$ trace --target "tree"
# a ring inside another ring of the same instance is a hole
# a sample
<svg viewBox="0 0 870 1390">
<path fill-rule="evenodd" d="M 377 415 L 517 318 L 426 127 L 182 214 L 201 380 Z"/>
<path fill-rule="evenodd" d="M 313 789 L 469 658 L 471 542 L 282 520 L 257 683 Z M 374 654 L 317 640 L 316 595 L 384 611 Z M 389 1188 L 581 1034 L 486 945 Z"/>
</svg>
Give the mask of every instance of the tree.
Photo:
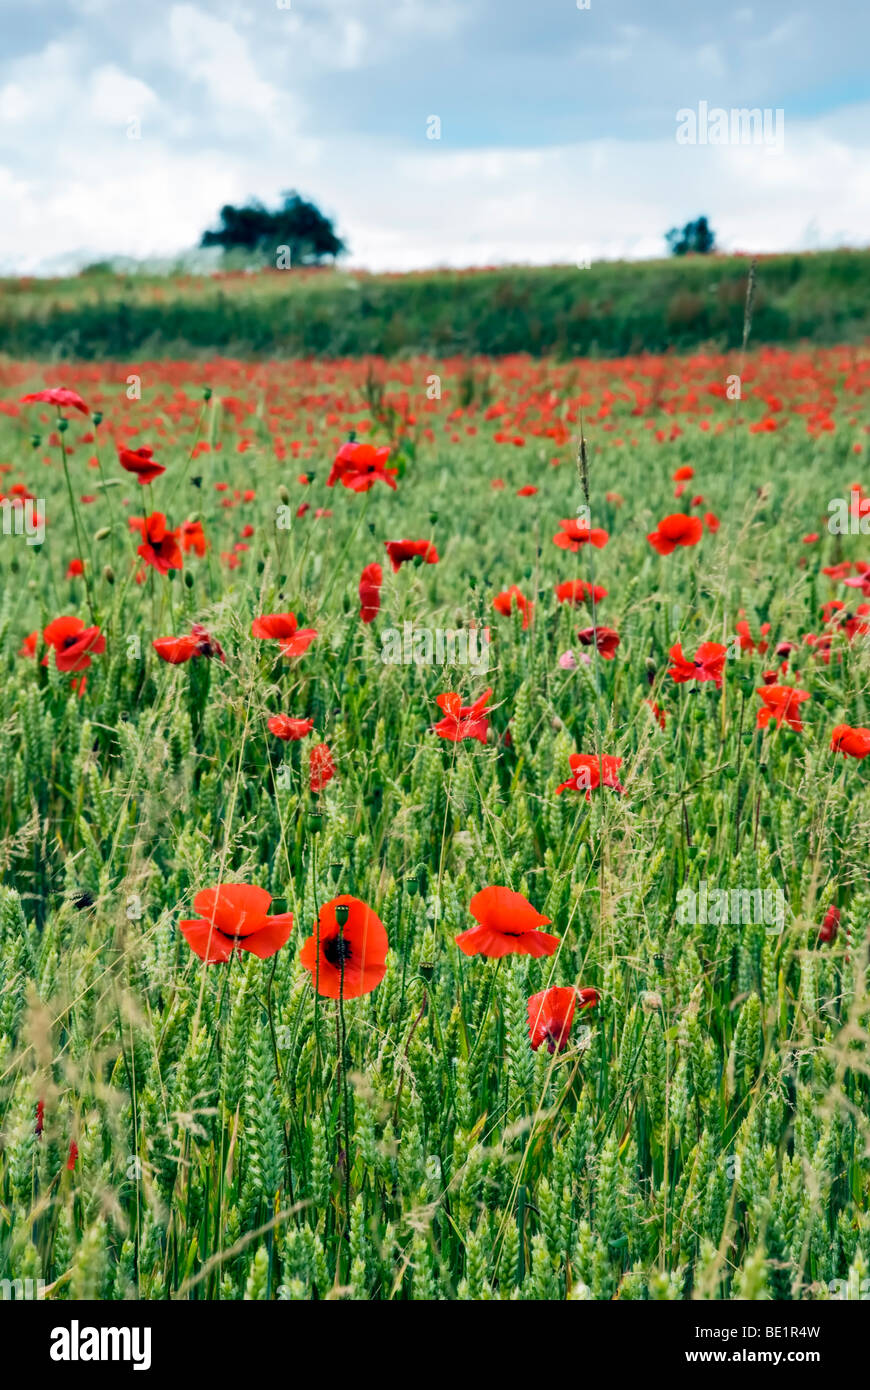
<svg viewBox="0 0 870 1390">
<path fill-rule="evenodd" d="M 715 249 L 715 235 L 706 216 L 699 216 L 696 220 L 686 223 L 682 230 L 673 227 L 665 236 L 671 254 L 679 256 L 690 254 L 709 254 Z"/>
<path fill-rule="evenodd" d="M 326 257 L 334 258 L 346 252 L 347 246 L 336 234 L 332 221 L 323 215 L 316 206 L 294 191 L 282 194 L 283 202 L 275 211 L 270 211 L 257 199 L 243 206 L 224 205 L 220 211 L 220 228 L 203 232 L 201 247 L 220 246 L 224 251 L 237 250 L 248 252 L 256 259 L 277 263 L 280 248 L 289 248 L 289 264 L 294 265 L 317 265 Z"/>
</svg>

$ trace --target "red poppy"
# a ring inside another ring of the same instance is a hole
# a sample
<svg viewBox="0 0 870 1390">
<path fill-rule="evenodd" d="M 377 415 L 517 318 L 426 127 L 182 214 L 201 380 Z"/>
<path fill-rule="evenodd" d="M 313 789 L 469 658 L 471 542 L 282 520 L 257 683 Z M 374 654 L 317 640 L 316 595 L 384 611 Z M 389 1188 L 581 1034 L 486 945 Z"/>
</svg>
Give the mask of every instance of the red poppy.
<svg viewBox="0 0 870 1390">
<path fill-rule="evenodd" d="M 552 955 L 559 947 L 560 941 L 558 937 L 538 931 L 539 927 L 550 924 L 550 919 L 540 914 L 523 895 L 506 887 L 489 886 L 477 893 L 471 900 L 470 911 L 479 925 L 459 934 L 455 939 L 461 951 L 470 956 L 481 954 L 493 958 L 516 954 L 540 957 Z"/>
<path fill-rule="evenodd" d="M 130 530 L 136 530 L 143 536 L 143 543 L 137 547 L 137 553 L 142 557 L 146 564 L 155 568 L 159 573 L 166 574 L 173 569 L 181 570 L 183 566 L 182 554 L 178 544 L 178 531 L 168 529 L 165 515 L 160 512 L 155 512 L 146 518 L 129 517 Z"/>
<path fill-rule="evenodd" d="M 559 603 L 569 602 L 578 606 L 584 602 L 597 604 L 607 597 L 608 591 L 601 586 L 593 584 L 584 580 L 569 580 L 555 586 L 555 592 Z"/>
<path fill-rule="evenodd" d="M 299 629 L 297 619 L 292 612 L 281 614 L 267 614 L 252 620 L 252 635 L 262 640 L 278 640 L 282 654 L 288 657 L 294 657 L 302 655 L 317 636 L 317 630 L 310 628 Z"/>
<path fill-rule="evenodd" d="M 535 485 L 527 484 L 518 489 L 516 495 L 522 497 L 528 497 L 537 494 L 538 489 Z"/>
<path fill-rule="evenodd" d="M 193 906 L 198 918 L 180 920 L 180 930 L 194 952 L 207 963 L 230 961 L 233 950 L 250 952 L 261 959 L 271 958 L 286 942 L 292 930 L 293 918 L 291 913 L 267 916 L 272 899 L 270 894 L 261 888 L 241 883 L 228 883 L 200 891 L 194 899 Z"/>
<path fill-rule="evenodd" d="M 686 481 L 694 477 L 694 470 L 691 466 L 685 465 L 676 469 L 672 475 L 672 479 L 677 482 Z"/>
<path fill-rule="evenodd" d="M 677 684 L 695 680 L 699 682 L 714 681 L 718 689 L 722 686 L 724 664 L 727 654 L 727 649 L 724 645 L 713 642 L 705 642 L 699 647 L 694 660 L 688 660 L 683 654 L 681 644 L 677 644 L 670 649 L 669 656 L 673 664 L 667 671 Z"/>
<path fill-rule="evenodd" d="M 655 718 L 661 729 L 664 730 L 666 725 L 666 714 L 665 710 L 658 706 L 655 701 L 647 698 L 644 702 L 652 711 Z"/>
<path fill-rule="evenodd" d="M 70 561 L 66 571 L 65 578 L 69 579 L 77 577 L 81 577 L 84 573 L 84 565 L 81 559 L 73 557 Z"/>
<path fill-rule="evenodd" d="M 216 657 L 225 662 L 226 657 L 219 643 L 199 624 L 193 624 L 189 635 L 177 637 L 166 637 L 154 640 L 152 645 L 161 659 L 171 664 L 183 664 L 193 658 L 206 657 L 211 658 Z"/>
<path fill-rule="evenodd" d="M 600 998 L 598 992 L 591 988 L 578 989 L 571 987 L 552 987 L 530 997 L 527 1004 L 531 1048 L 536 1051 L 544 1042 L 550 1054 L 563 1051 L 568 1041 L 576 1005 L 579 999 L 581 1009 L 595 1006 Z"/>
<path fill-rule="evenodd" d="M 414 540 L 403 539 L 396 541 L 388 541 L 384 543 L 394 572 L 398 572 L 402 563 L 413 560 L 416 556 L 420 556 L 426 564 L 438 563 L 439 558 L 434 544 L 424 539 Z"/>
<path fill-rule="evenodd" d="M 332 488 L 339 480 L 344 487 L 357 492 L 367 492 L 379 478 L 395 491 L 398 468 L 386 468 L 390 453 L 389 447 L 377 448 L 372 444 L 349 441 L 342 446 L 333 463 L 326 486 Z"/>
<path fill-rule="evenodd" d="M 703 524 L 700 518 L 678 513 L 664 517 L 659 523 L 657 530 L 646 537 L 656 550 L 663 555 L 669 554 L 678 546 L 695 546 L 700 540 L 703 533 Z"/>
<path fill-rule="evenodd" d="M 43 631 L 44 641 L 55 650 L 55 663 L 57 670 L 63 672 L 82 671 L 91 666 L 91 654 L 99 654 L 105 651 L 105 639 L 98 626 L 86 627 L 83 621 L 77 617 L 65 616 L 54 620 Z M 48 653 L 41 664 L 48 665 Z"/>
<path fill-rule="evenodd" d="M 373 621 L 380 609 L 380 592 L 383 580 L 383 573 L 381 565 L 377 563 L 371 563 L 364 568 L 361 575 L 359 585 L 360 617 L 362 622 L 367 624 Z"/>
<path fill-rule="evenodd" d="M 321 743 L 313 747 L 309 754 L 309 785 L 312 793 L 319 793 L 335 775 L 335 768 L 330 749 L 326 743 Z"/>
<path fill-rule="evenodd" d="M 46 389 L 35 393 L 28 394 L 21 398 L 21 403 L 35 403 L 42 402 L 54 405 L 59 409 L 66 408 L 73 408 L 86 415 L 89 413 L 88 408 L 78 393 L 68 388 L 59 387 Z"/>
<path fill-rule="evenodd" d="M 68 1171 L 74 1171 L 79 1153 L 78 1145 L 75 1140 L 71 1140 L 69 1146 L 66 1167 Z"/>
<path fill-rule="evenodd" d="M 149 446 L 143 446 L 135 450 L 129 450 L 122 447 L 118 447 L 118 457 L 121 467 L 127 471 L 136 475 L 140 484 L 146 485 L 151 483 L 166 471 L 165 467 L 156 462 L 153 458 L 153 449 Z"/>
<path fill-rule="evenodd" d="M 389 944 L 386 929 L 377 915 L 366 903 L 351 895 L 341 895 L 321 906 L 313 934 L 304 941 L 299 957 L 300 963 L 311 973 L 313 986 L 319 995 L 334 999 L 357 998 L 374 990 L 384 978 Z"/>
<path fill-rule="evenodd" d="M 738 637 L 741 651 L 757 651 L 762 654 L 768 650 L 769 643 L 762 639 L 766 637 L 771 627 L 770 623 L 763 623 L 760 628 L 760 636 L 757 645 L 752 638 L 747 620 L 737 621 L 735 630 Z"/>
<path fill-rule="evenodd" d="M 606 660 L 611 660 L 615 658 L 616 649 L 620 643 L 620 638 L 617 632 L 609 627 L 604 626 L 595 628 L 589 628 L 578 631 L 577 635 L 580 642 L 585 646 L 596 645 L 598 653 Z"/>
<path fill-rule="evenodd" d="M 553 543 L 559 548 L 575 553 L 585 544 L 590 543 L 597 548 L 602 548 L 607 544 L 609 537 L 608 532 L 602 528 L 590 528 L 588 522 L 571 518 L 560 520 L 561 531 L 553 537 Z"/>
<path fill-rule="evenodd" d="M 472 705 L 462 705 L 460 695 L 452 691 L 436 696 L 436 702 L 444 713 L 444 717 L 432 726 L 432 730 L 440 737 L 455 742 L 470 738 L 485 743 L 489 727 L 487 702 L 492 693 L 492 688 L 488 688 Z"/>
<path fill-rule="evenodd" d="M 870 729 L 860 726 L 854 727 L 843 724 L 835 727 L 832 733 L 831 746 L 832 750 L 857 759 L 862 759 L 870 754 Z"/>
<path fill-rule="evenodd" d="M 870 565 L 867 565 L 859 575 L 849 578 L 844 578 L 842 582 L 847 586 L 861 590 L 862 594 L 867 597 L 870 597 Z"/>
<path fill-rule="evenodd" d="M 591 800 L 591 791 L 597 789 L 601 784 L 623 794 L 625 790 L 618 780 L 618 771 L 623 759 L 619 757 L 607 755 L 598 756 L 574 753 L 570 755 L 569 762 L 573 774 L 570 779 L 557 787 L 557 794 L 570 790 L 584 791 L 587 802 Z"/>
<path fill-rule="evenodd" d="M 279 714 L 268 718 L 267 725 L 270 731 L 277 737 L 285 741 L 298 741 L 305 737 L 313 728 L 313 723 L 312 719 L 295 718 L 285 714 Z"/>
<path fill-rule="evenodd" d="M 21 657 L 31 658 L 35 658 L 37 650 L 37 646 L 39 638 L 38 630 L 29 634 L 23 641 L 22 645 L 17 654 Z"/>
<path fill-rule="evenodd" d="M 493 606 L 497 612 L 503 616 L 509 616 L 514 606 L 523 614 L 522 624 L 523 630 L 527 629 L 533 616 L 534 602 L 524 596 L 518 586 L 514 584 L 509 589 L 498 594 L 493 601 Z"/>
<path fill-rule="evenodd" d="M 185 553 L 193 551 L 200 557 L 204 556 L 208 548 L 208 544 L 201 521 L 186 520 L 180 527 L 180 542 Z"/>
<path fill-rule="evenodd" d="M 796 688 L 774 684 L 770 684 L 757 689 L 756 693 L 761 697 L 763 704 L 757 715 L 757 728 L 764 728 L 774 719 L 777 729 L 784 722 L 793 730 L 801 732 L 804 727 L 800 717 L 799 704 L 810 698 L 809 692 Z"/>
<path fill-rule="evenodd" d="M 821 927 L 818 936 L 819 941 L 827 943 L 833 941 L 836 937 L 840 925 L 841 915 L 839 908 L 835 905 L 830 905 L 827 910 Z"/>
</svg>

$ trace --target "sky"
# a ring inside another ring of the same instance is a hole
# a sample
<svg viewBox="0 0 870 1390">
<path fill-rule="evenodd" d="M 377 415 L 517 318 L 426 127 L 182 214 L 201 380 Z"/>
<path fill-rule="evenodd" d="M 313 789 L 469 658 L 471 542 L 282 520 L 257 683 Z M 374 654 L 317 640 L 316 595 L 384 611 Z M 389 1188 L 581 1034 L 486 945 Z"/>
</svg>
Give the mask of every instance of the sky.
<svg viewBox="0 0 870 1390">
<path fill-rule="evenodd" d="M 870 230 L 870 6 L 857 0 L 763 0 L 730 6 L 717 0 L 551 0 L 28 0 L 0 0 L 0 273 L 57 274 L 112 255 L 165 259 L 195 246 L 224 203 L 275 199 L 295 188 L 332 216 L 350 248 L 347 264 L 378 270 L 513 263 L 563 263 L 664 255 L 666 229 L 705 213 L 722 249 L 761 252 L 869 244 Z M 702 141 L 701 103 L 710 111 L 749 108 L 769 112 L 768 143 L 724 142 Z M 694 144 L 676 138 L 688 112 L 696 122 Z"/>
</svg>

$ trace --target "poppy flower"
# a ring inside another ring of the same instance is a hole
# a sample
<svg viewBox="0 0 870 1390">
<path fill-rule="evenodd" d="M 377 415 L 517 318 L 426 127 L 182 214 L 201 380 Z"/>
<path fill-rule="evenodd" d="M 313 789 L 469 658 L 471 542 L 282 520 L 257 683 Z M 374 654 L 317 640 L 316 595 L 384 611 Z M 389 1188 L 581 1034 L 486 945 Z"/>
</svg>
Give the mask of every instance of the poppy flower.
<svg viewBox="0 0 870 1390">
<path fill-rule="evenodd" d="M 189 635 L 155 639 L 152 644 L 159 657 L 170 664 L 183 664 L 193 658 L 206 657 L 217 657 L 222 661 L 226 661 L 225 654 L 216 639 L 212 638 L 205 628 L 199 624 L 193 624 Z"/>
<path fill-rule="evenodd" d="M 21 657 L 31 658 L 35 658 L 39 636 L 37 629 L 24 638 L 22 645 L 17 654 Z"/>
<path fill-rule="evenodd" d="M 151 483 L 166 471 L 165 467 L 156 462 L 153 458 L 153 449 L 149 446 L 143 446 L 135 450 L 130 450 L 122 447 L 118 447 L 118 457 L 121 467 L 127 471 L 136 475 L 140 484 L 146 485 Z"/>
<path fill-rule="evenodd" d="M 91 654 L 99 654 L 105 651 L 105 638 L 97 625 L 86 628 L 81 618 L 66 616 L 54 620 L 43 631 L 43 639 L 55 652 L 55 664 L 58 671 L 65 672 L 82 671 L 91 666 Z M 42 664 L 48 665 L 49 658 L 47 653 Z"/>
<path fill-rule="evenodd" d="M 841 915 L 839 908 L 833 904 L 828 907 L 821 927 L 818 934 L 818 940 L 825 943 L 833 941 L 836 937 L 840 923 Z"/>
<path fill-rule="evenodd" d="M 377 988 L 386 974 L 386 961 L 389 945 L 386 929 L 377 915 L 366 903 L 351 895 L 341 895 L 324 904 L 320 909 L 315 930 L 302 946 L 299 958 L 301 964 L 311 973 L 313 986 L 319 995 L 338 1000 L 361 997 Z"/>
<path fill-rule="evenodd" d="M 557 794 L 570 790 L 581 790 L 585 792 L 586 801 L 591 801 L 591 792 L 602 784 L 622 794 L 625 790 L 618 780 L 618 770 L 624 760 L 620 757 L 605 755 L 601 757 L 577 753 L 570 755 L 569 762 L 573 775 L 570 779 L 557 787 Z"/>
<path fill-rule="evenodd" d="M 527 629 L 533 616 L 534 602 L 524 596 L 518 586 L 514 584 L 509 589 L 498 594 L 493 601 L 493 606 L 497 612 L 503 616 L 509 616 L 514 606 L 522 613 L 522 624 L 523 630 Z"/>
<path fill-rule="evenodd" d="M 159 573 L 166 574 L 173 569 L 181 570 L 183 566 L 182 554 L 178 544 L 178 531 L 168 529 L 165 515 L 160 512 L 155 512 L 146 518 L 129 517 L 128 521 L 130 528 L 139 532 L 143 538 L 142 544 L 137 547 L 137 553 L 142 557 L 146 564 L 155 568 Z"/>
<path fill-rule="evenodd" d="M 344 487 L 357 492 L 365 492 L 371 489 L 378 479 L 384 482 L 392 489 L 396 491 L 398 468 L 386 468 L 390 454 L 390 447 L 377 448 L 372 444 L 349 441 L 342 446 L 335 458 L 326 485 L 331 489 L 339 480 Z"/>
<path fill-rule="evenodd" d="M 856 576 L 849 578 L 844 578 L 842 582 L 847 586 L 861 590 L 862 594 L 867 597 L 870 597 L 870 565 L 868 565 L 863 572 Z"/>
<path fill-rule="evenodd" d="M 208 545 L 201 521 L 186 520 L 180 527 L 180 543 L 185 553 L 192 551 L 201 557 L 205 555 Z"/>
<path fill-rule="evenodd" d="M 286 942 L 292 930 L 293 918 L 291 913 L 268 916 L 268 910 L 272 900 L 270 894 L 261 888 L 243 883 L 228 883 L 200 891 L 194 899 L 193 907 L 198 917 L 179 921 L 179 928 L 193 951 L 207 963 L 230 961 L 234 950 L 250 952 L 261 959 L 271 958 Z"/>
<path fill-rule="evenodd" d="M 371 563 L 363 569 L 359 583 L 360 618 L 363 623 L 367 624 L 373 621 L 380 609 L 380 592 L 383 580 L 383 573 L 381 565 L 377 563 Z"/>
<path fill-rule="evenodd" d="M 298 741 L 305 737 L 313 728 L 313 723 L 312 719 L 295 718 L 285 714 L 279 714 L 268 718 L 267 725 L 270 731 L 277 737 L 285 741 Z"/>
<path fill-rule="evenodd" d="M 688 480 L 694 477 L 694 470 L 692 466 L 684 465 L 676 469 L 672 476 L 672 480 L 679 482 Z"/>
<path fill-rule="evenodd" d="M 75 1140 L 71 1140 L 69 1146 L 66 1167 L 68 1171 L 74 1171 L 79 1153 L 78 1145 Z"/>
<path fill-rule="evenodd" d="M 299 629 L 296 617 L 292 612 L 282 614 L 267 614 L 253 620 L 251 632 L 253 636 L 262 640 L 278 640 L 282 654 L 287 657 L 294 657 L 302 655 L 318 635 L 316 630 L 312 628 Z"/>
<path fill-rule="evenodd" d="M 757 728 L 764 728 L 774 719 L 778 729 L 784 721 L 794 731 L 801 732 L 803 728 L 798 705 L 811 697 L 808 692 L 792 687 L 770 684 L 756 690 L 763 703 L 763 707 L 757 713 Z"/>
<path fill-rule="evenodd" d="M 461 696 L 453 691 L 436 696 L 436 702 L 444 713 L 444 717 L 432 726 L 432 730 L 440 737 L 455 742 L 470 738 L 485 744 L 489 727 L 486 703 L 492 693 L 492 688 L 488 688 L 473 704 L 465 706 L 461 704 Z"/>
<path fill-rule="evenodd" d="M 740 651 L 757 651 L 763 655 L 768 649 L 769 643 L 763 640 L 770 631 L 771 626 L 769 622 L 761 624 L 759 642 L 756 644 L 751 635 L 749 625 L 746 619 L 736 622 L 735 630 L 738 637 Z"/>
<path fill-rule="evenodd" d="M 831 746 L 832 750 L 857 759 L 862 759 L 870 754 L 870 729 L 860 726 L 854 727 L 843 724 L 835 727 L 832 733 Z"/>
<path fill-rule="evenodd" d="M 578 631 L 577 635 L 580 642 L 585 646 L 596 645 L 598 653 L 606 660 L 614 660 L 616 649 L 620 643 L 620 638 L 617 632 L 609 627 L 603 626 L 595 628 L 589 628 Z"/>
<path fill-rule="evenodd" d="M 88 407 L 78 393 L 68 388 L 59 387 L 46 389 L 20 397 L 22 403 L 37 403 L 42 402 L 54 405 L 59 409 L 66 408 L 73 408 L 86 415 L 89 413 Z"/>
<path fill-rule="evenodd" d="M 430 564 L 438 563 L 439 558 L 434 544 L 424 539 L 414 540 L 403 539 L 396 541 L 388 541 L 384 543 L 394 572 L 398 572 L 401 564 L 420 556 L 425 563 Z"/>
<path fill-rule="evenodd" d="M 527 1004 L 531 1048 L 536 1052 L 543 1042 L 551 1054 L 563 1051 L 568 1041 L 576 1005 L 579 999 L 581 1009 L 595 1006 L 600 998 L 598 992 L 591 988 L 578 989 L 571 987 L 552 987 L 530 997 Z"/>
<path fill-rule="evenodd" d="M 516 495 L 520 497 L 529 497 L 537 494 L 538 489 L 535 485 L 527 484 L 518 489 Z"/>
<path fill-rule="evenodd" d="M 540 957 L 552 955 L 560 945 L 560 938 L 539 931 L 539 927 L 550 924 L 550 919 L 540 914 L 523 895 L 506 887 L 489 886 L 477 893 L 471 900 L 470 912 L 479 925 L 459 934 L 455 939 L 461 951 L 470 956 L 481 954 L 491 958 L 499 958 L 511 954 L 516 954 Z"/>
<path fill-rule="evenodd" d="M 575 553 L 579 551 L 582 545 L 590 543 L 597 548 L 601 549 L 607 544 L 609 537 L 608 532 L 602 528 L 590 528 L 588 522 L 578 520 L 574 518 L 560 520 L 559 525 L 561 529 L 552 539 L 554 544 L 559 548 Z"/>
<path fill-rule="evenodd" d="M 647 698 L 644 702 L 651 710 L 660 728 L 664 731 L 666 724 L 666 714 L 665 710 L 658 706 L 656 702 Z"/>
<path fill-rule="evenodd" d="M 69 579 L 73 578 L 80 577 L 84 574 L 84 564 L 80 558 L 73 558 L 70 561 L 66 571 L 65 578 Z"/>
<path fill-rule="evenodd" d="M 694 680 L 699 682 L 714 681 L 718 689 L 722 686 L 724 664 L 727 654 L 727 649 L 724 645 L 713 642 L 705 642 L 699 647 L 694 660 L 688 660 L 683 654 L 681 644 L 674 645 L 670 650 L 669 655 L 673 665 L 668 668 L 668 673 L 678 684 Z"/>
<path fill-rule="evenodd" d="M 319 793 L 335 775 L 335 768 L 330 749 L 326 743 L 321 743 L 313 747 L 309 754 L 309 785 L 312 793 Z"/>
<path fill-rule="evenodd" d="M 695 546 L 700 540 L 703 533 L 703 524 L 700 518 L 679 513 L 664 517 L 659 523 L 658 528 L 655 532 L 648 534 L 647 539 L 660 554 L 665 555 L 669 554 L 678 546 Z"/>
<path fill-rule="evenodd" d="M 608 591 L 600 585 L 596 585 L 584 580 L 569 580 L 555 586 L 555 592 L 559 603 L 569 602 L 577 606 L 583 603 L 599 603 L 608 595 Z"/>
</svg>

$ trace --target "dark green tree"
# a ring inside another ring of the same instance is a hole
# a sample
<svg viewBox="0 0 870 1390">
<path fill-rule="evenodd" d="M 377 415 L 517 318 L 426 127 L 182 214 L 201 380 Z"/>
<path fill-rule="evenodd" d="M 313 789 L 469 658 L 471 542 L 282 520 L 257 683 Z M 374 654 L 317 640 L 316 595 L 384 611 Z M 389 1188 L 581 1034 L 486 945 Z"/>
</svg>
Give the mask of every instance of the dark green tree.
<svg viewBox="0 0 870 1390">
<path fill-rule="evenodd" d="M 673 227 L 665 236 L 671 254 L 679 256 L 690 254 L 709 254 L 715 249 L 715 235 L 705 215 L 685 224 L 682 230 Z"/>
<path fill-rule="evenodd" d="M 277 263 L 281 248 L 289 248 L 289 265 L 318 265 L 326 258 L 334 259 L 348 249 L 335 231 L 332 222 L 313 204 L 294 191 L 282 195 L 283 203 L 273 212 L 256 199 L 243 206 L 224 205 L 220 211 L 220 227 L 203 232 L 201 247 L 219 246 L 226 251 L 237 250 L 247 252 L 255 259 Z"/>
</svg>

